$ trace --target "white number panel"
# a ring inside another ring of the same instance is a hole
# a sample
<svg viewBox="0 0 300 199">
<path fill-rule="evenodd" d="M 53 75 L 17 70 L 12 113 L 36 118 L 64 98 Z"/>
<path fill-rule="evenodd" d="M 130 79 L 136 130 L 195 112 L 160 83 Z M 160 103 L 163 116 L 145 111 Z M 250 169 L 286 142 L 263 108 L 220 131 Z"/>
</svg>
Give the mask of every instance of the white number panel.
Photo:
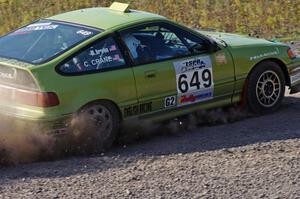
<svg viewBox="0 0 300 199">
<path fill-rule="evenodd" d="M 211 60 L 209 56 L 201 56 L 203 57 L 198 57 L 191 59 L 186 60 L 177 62 L 174 62 L 174 67 L 176 72 L 177 94 L 177 105 L 182 106 L 204 101 L 208 100 L 213 98 L 214 83 L 213 78 L 212 64 Z"/>
</svg>

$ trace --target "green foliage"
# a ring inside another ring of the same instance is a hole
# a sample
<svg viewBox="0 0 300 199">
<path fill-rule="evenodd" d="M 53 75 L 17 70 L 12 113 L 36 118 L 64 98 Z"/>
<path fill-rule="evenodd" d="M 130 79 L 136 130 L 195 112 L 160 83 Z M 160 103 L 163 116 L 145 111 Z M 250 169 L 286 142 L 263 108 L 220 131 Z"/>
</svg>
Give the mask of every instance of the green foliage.
<svg viewBox="0 0 300 199">
<path fill-rule="evenodd" d="M 191 27 L 195 27 L 203 29 L 214 29 L 219 31 L 234 32 L 263 36 L 264 37 L 300 37 L 300 1 L 298 0 L 205 0 L 131 0 L 133 1 L 120 0 L 120 2 L 131 2 L 131 7 L 135 9 L 143 10 L 160 14 L 187 25 Z M 21 0 L 0 0 L 0 34 L 2 34 L 24 24 L 28 23 L 33 20 L 72 10 L 89 7 L 104 6 L 109 6 L 114 0 Z"/>
</svg>

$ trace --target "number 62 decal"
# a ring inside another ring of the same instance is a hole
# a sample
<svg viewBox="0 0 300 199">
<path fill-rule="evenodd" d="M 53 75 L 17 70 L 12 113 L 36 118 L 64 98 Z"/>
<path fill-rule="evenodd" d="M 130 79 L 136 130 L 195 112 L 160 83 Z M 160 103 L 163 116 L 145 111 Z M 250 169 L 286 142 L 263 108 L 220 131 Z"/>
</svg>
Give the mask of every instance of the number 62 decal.
<svg viewBox="0 0 300 199">
<path fill-rule="evenodd" d="M 176 96 L 170 96 L 165 98 L 165 102 L 164 105 L 165 103 L 165 108 L 172 107 L 176 106 Z"/>
</svg>

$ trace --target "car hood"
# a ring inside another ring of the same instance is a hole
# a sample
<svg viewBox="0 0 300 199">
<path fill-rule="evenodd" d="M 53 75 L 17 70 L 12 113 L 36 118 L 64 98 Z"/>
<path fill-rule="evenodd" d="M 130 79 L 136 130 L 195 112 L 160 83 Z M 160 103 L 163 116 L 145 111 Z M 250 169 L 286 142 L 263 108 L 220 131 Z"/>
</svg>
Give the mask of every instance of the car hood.
<svg viewBox="0 0 300 199">
<path fill-rule="evenodd" d="M 200 32 L 200 33 L 212 38 L 218 42 L 219 43 L 225 43 L 221 41 L 225 41 L 227 45 L 232 47 L 249 46 L 270 46 L 278 44 L 282 44 L 280 43 L 278 43 L 264 39 L 255 38 L 243 35 L 227 33 L 218 32 L 202 31 L 197 31 Z"/>
</svg>

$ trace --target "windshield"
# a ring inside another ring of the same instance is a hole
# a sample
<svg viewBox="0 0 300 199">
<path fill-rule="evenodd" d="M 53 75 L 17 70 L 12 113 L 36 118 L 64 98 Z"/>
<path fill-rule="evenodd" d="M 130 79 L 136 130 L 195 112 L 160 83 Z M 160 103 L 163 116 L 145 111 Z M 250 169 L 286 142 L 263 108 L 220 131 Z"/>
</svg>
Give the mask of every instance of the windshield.
<svg viewBox="0 0 300 199">
<path fill-rule="evenodd" d="M 0 57 L 16 59 L 22 61 L 28 62 L 34 64 L 39 64 L 47 61 L 59 54 L 67 50 L 77 44 L 99 33 L 101 31 L 91 28 L 73 25 L 60 22 L 45 20 L 40 20 L 40 21 L 33 23 L 8 34 L 0 38 Z"/>
</svg>

